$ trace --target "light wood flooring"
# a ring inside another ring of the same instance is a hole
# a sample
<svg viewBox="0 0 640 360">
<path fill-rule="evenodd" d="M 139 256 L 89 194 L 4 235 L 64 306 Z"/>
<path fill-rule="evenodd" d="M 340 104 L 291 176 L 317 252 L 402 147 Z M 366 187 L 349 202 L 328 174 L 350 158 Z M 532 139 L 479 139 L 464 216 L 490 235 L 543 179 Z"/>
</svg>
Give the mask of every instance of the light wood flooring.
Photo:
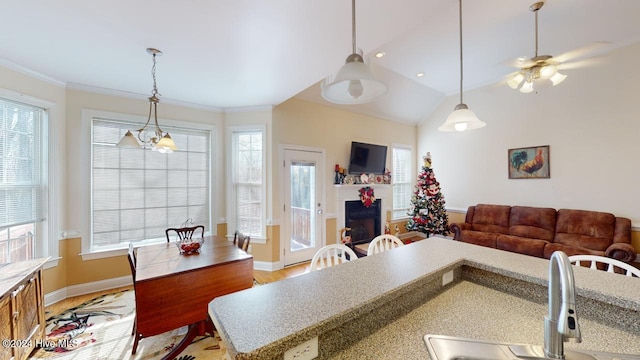
<svg viewBox="0 0 640 360">
<path fill-rule="evenodd" d="M 121 290 L 130 289 L 133 287 L 129 286 L 127 287 L 118 288 L 71 297 L 46 307 L 45 310 L 46 311 L 45 318 L 58 314 L 67 309 L 77 306 L 102 294 L 115 292 Z M 270 283 L 305 273 L 309 265 L 309 262 L 299 264 L 276 271 L 264 271 L 254 270 L 254 279 L 261 284 Z"/>
</svg>

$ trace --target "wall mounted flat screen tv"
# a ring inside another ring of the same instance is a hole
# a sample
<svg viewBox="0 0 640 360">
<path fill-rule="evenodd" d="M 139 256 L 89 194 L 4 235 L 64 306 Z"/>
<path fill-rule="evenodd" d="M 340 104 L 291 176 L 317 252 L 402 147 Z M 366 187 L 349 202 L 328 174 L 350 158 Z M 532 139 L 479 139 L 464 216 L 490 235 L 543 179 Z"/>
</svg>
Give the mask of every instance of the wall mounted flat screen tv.
<svg viewBox="0 0 640 360">
<path fill-rule="evenodd" d="M 382 145 L 370 144 L 358 142 L 352 142 L 348 172 L 351 174 L 384 174 L 386 166 L 387 147 Z"/>
</svg>

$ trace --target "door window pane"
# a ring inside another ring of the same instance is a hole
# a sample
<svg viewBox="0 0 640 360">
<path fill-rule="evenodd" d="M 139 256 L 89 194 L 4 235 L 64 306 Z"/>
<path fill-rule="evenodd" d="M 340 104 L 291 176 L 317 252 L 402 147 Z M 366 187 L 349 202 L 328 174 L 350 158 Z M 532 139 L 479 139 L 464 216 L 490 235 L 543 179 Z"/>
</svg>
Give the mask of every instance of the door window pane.
<svg viewBox="0 0 640 360">
<path fill-rule="evenodd" d="M 315 186 L 316 168 L 314 164 L 297 163 L 293 162 L 291 166 L 290 182 L 291 186 L 291 252 L 308 248 L 312 248 L 316 246 L 316 240 L 315 236 L 316 232 L 315 226 L 316 220 L 315 206 L 316 202 L 315 195 Z"/>
</svg>

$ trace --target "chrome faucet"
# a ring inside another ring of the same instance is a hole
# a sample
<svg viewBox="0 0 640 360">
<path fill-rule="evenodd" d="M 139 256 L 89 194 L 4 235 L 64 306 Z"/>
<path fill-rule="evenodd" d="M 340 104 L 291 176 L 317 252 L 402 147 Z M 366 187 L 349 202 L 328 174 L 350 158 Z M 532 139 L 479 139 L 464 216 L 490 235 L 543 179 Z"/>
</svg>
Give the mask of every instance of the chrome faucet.
<svg viewBox="0 0 640 360">
<path fill-rule="evenodd" d="M 544 355 L 549 358 L 556 359 L 564 359 L 564 343 L 566 339 L 574 339 L 578 342 L 581 342 L 581 337 L 576 310 L 576 302 L 574 278 L 572 267 L 567 255 L 561 251 L 555 251 L 550 258 L 549 273 L 548 296 L 548 316 L 545 317 L 544 328 Z"/>
</svg>

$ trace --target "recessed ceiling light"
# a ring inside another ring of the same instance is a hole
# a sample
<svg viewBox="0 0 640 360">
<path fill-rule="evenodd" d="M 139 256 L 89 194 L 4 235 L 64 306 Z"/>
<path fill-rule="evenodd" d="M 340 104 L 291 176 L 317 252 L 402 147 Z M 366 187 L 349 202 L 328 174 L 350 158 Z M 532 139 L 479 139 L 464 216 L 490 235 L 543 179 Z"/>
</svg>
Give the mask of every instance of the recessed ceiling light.
<svg viewBox="0 0 640 360">
<path fill-rule="evenodd" d="M 518 61 L 522 63 L 523 62 L 528 59 L 526 58 L 528 57 L 522 56 L 521 56 L 517 58 Z"/>
<path fill-rule="evenodd" d="M 425 75 L 424 72 L 420 72 L 415 75 L 420 78 L 421 77 L 423 77 Z"/>
<path fill-rule="evenodd" d="M 381 58 L 385 56 L 385 53 L 381 51 L 380 51 L 376 53 L 375 52 L 375 57 L 377 58 Z"/>
</svg>

